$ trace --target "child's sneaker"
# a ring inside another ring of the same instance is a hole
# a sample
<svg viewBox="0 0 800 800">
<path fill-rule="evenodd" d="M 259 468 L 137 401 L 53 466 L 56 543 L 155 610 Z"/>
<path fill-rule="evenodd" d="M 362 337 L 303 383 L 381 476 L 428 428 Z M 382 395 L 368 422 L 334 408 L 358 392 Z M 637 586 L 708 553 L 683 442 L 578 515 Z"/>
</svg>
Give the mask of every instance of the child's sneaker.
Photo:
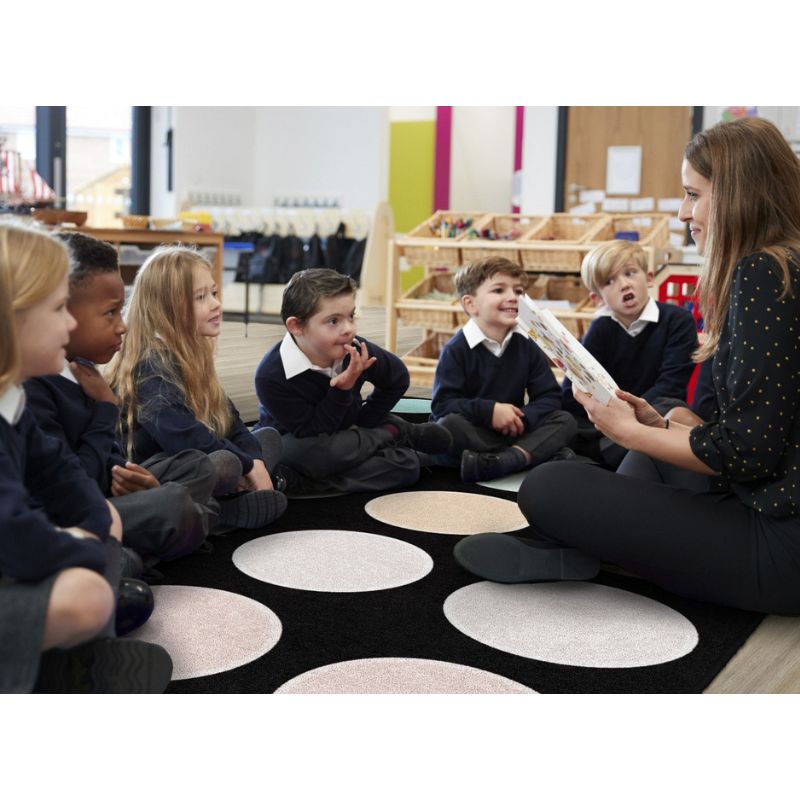
<svg viewBox="0 0 800 800">
<path fill-rule="evenodd" d="M 473 483 L 494 480 L 525 468 L 527 463 L 525 457 L 521 451 L 516 448 L 512 447 L 498 453 L 480 453 L 469 450 L 463 450 L 460 468 L 461 480 L 466 483 Z"/>
<path fill-rule="evenodd" d="M 44 693 L 163 693 L 170 681 L 173 667 L 171 657 L 163 647 L 142 641 L 119 639 L 99 639 L 68 649 L 53 649 L 42 654 L 39 673 L 34 691 Z"/>
</svg>

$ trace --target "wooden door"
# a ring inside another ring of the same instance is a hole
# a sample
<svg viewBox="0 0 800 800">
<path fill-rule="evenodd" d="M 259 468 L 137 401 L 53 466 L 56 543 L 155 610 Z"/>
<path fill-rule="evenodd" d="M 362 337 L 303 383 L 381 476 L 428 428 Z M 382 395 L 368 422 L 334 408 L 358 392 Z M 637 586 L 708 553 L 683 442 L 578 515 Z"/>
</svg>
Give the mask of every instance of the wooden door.
<svg viewBox="0 0 800 800">
<path fill-rule="evenodd" d="M 568 112 L 564 194 L 566 210 L 579 203 L 578 192 L 583 189 L 606 189 L 607 150 L 609 146 L 638 145 L 642 147 L 642 160 L 640 197 L 675 198 L 682 196 L 680 169 L 684 149 L 692 134 L 692 107 L 569 107 Z"/>
</svg>

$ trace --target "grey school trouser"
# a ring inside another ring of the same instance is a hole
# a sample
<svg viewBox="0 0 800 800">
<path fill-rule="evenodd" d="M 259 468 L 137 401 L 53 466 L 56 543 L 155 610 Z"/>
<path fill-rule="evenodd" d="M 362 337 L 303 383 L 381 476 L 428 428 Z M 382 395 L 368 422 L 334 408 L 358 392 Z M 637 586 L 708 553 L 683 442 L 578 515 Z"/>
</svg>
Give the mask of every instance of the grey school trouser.
<svg viewBox="0 0 800 800">
<path fill-rule="evenodd" d="M 380 491 L 413 485 L 420 477 L 420 461 L 414 450 L 396 445 L 391 433 L 384 428 L 354 428 L 334 433 L 299 438 L 287 433 L 282 435 L 283 449 L 281 462 L 299 473 L 303 478 L 302 493 L 323 492 L 357 492 Z"/>
<path fill-rule="evenodd" d="M 577 430 L 577 423 L 572 415 L 563 410 L 553 412 L 544 418 L 534 430 L 527 431 L 518 437 L 506 437 L 492 429 L 476 425 L 459 414 L 449 414 L 437 421 L 450 432 L 453 438 L 453 445 L 449 455 L 459 458 L 464 450 L 471 450 L 477 452 L 499 452 L 516 444 L 531 454 L 533 464 L 540 463 L 549 459 L 560 449 L 569 445 Z"/>
<path fill-rule="evenodd" d="M 198 450 L 186 450 L 172 456 L 160 452 L 142 463 L 161 483 L 159 487 L 108 499 L 120 513 L 123 525 L 123 545 L 132 549 L 141 555 L 168 561 L 195 551 L 206 538 L 210 525 L 216 518 L 216 513 L 209 504 L 216 475 L 208 456 Z"/>
</svg>

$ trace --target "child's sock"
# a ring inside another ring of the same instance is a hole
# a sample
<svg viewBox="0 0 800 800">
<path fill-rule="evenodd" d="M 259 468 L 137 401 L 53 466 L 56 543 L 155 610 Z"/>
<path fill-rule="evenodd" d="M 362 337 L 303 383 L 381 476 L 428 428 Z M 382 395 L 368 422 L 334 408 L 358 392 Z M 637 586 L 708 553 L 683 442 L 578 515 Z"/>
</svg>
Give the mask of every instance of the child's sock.
<svg viewBox="0 0 800 800">
<path fill-rule="evenodd" d="M 528 460 L 523 452 L 514 446 L 498 453 L 479 453 L 468 449 L 463 452 L 461 462 L 461 480 L 467 483 L 472 483 L 497 479 L 511 473 L 522 470 L 528 464 Z"/>
<path fill-rule="evenodd" d="M 283 514 L 287 506 L 287 500 L 284 494 L 273 490 L 257 490 L 243 493 L 232 498 L 220 499 L 221 514 L 218 521 L 220 525 L 236 528 L 257 529 L 269 524 Z"/>
</svg>

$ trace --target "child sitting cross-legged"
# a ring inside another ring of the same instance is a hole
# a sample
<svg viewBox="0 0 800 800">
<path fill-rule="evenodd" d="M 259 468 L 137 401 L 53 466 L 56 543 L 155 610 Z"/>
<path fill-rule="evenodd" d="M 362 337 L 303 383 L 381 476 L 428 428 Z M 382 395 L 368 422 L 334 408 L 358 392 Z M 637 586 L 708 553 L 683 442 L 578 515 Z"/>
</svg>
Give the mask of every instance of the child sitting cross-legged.
<svg viewBox="0 0 800 800">
<path fill-rule="evenodd" d="M 526 275 L 520 267 L 506 258 L 495 256 L 475 261 L 460 268 L 454 278 L 455 287 L 470 320 L 443 348 L 436 370 L 432 398 L 432 416 L 454 437 L 450 455 L 460 459 L 461 478 L 465 482 L 492 480 L 555 458 L 571 458 L 574 454 L 567 447 L 577 428 L 573 417 L 562 409 L 561 394 L 548 361 L 543 352 L 517 325 L 519 297 L 525 293 Z"/>
<path fill-rule="evenodd" d="M 643 398 L 663 414 L 686 400 L 688 383 L 695 367 L 691 356 L 698 346 L 696 324 L 690 311 L 678 306 L 653 300 L 647 292 L 653 281 L 645 252 L 639 244 L 625 240 L 615 240 L 599 245 L 588 253 L 582 262 L 582 280 L 601 309 L 582 340 L 582 344 L 603 366 L 621 389 Z M 607 467 L 616 468 L 627 451 L 601 435 L 589 421 L 583 408 L 574 398 L 570 381 L 566 378 L 562 385 L 565 408 L 575 415 L 578 422 L 578 437 L 574 448 L 581 454 L 592 458 Z"/>
<path fill-rule="evenodd" d="M 283 448 L 278 473 L 286 478 L 289 492 L 299 495 L 322 492 L 378 491 L 414 484 L 419 479 L 420 461 L 419 453 L 444 453 L 452 442 L 448 432 L 433 423 L 411 424 L 389 413 L 409 386 L 409 373 L 402 361 L 395 355 L 360 337 L 355 339 L 355 283 L 348 277 L 331 270 L 314 268 L 294 274 L 284 289 L 281 313 L 287 332 L 282 341 L 264 356 L 255 375 L 261 426 L 271 426 L 282 432 Z M 367 381 L 374 389 L 364 400 L 361 389 Z"/>
</svg>

